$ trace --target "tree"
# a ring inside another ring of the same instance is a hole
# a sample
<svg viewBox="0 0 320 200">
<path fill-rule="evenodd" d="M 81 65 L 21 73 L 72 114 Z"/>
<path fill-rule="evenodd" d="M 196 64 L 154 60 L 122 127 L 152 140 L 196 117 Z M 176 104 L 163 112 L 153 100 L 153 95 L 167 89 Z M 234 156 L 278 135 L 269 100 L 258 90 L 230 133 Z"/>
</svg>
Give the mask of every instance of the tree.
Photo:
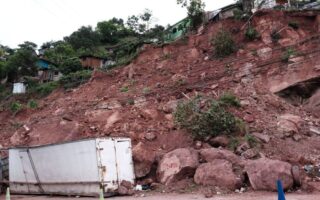
<svg viewBox="0 0 320 200">
<path fill-rule="evenodd" d="M 58 66 L 62 65 L 65 60 L 68 59 L 76 57 L 78 57 L 77 53 L 76 52 L 70 44 L 65 42 L 59 42 L 52 44 L 52 46 L 54 48 L 47 49 L 44 54 L 45 57 L 52 62 L 58 65 Z"/>
<path fill-rule="evenodd" d="M 139 34 L 143 34 L 149 30 L 153 19 L 152 11 L 148 9 L 145 9 L 143 13 L 139 15 L 138 16 L 134 15 L 128 17 L 127 23 L 126 23 L 130 30 L 131 30 Z"/>
<path fill-rule="evenodd" d="M 121 38 L 125 37 L 129 35 L 131 31 L 124 26 L 124 23 L 122 19 L 113 18 L 113 19 L 107 21 L 99 22 L 97 25 L 97 32 L 100 34 L 101 42 L 105 44 L 114 44 L 118 42 L 119 40 L 119 38 Z"/>
<path fill-rule="evenodd" d="M 129 16 L 127 21 L 126 23 L 130 30 L 134 31 L 135 32 L 139 32 L 139 17 L 138 17 L 134 15 L 130 16 Z"/>
<path fill-rule="evenodd" d="M 5 62 L 0 61 L 0 79 L 2 79 L 6 77 L 7 75 L 7 71 Z"/>
<path fill-rule="evenodd" d="M 67 74 L 78 71 L 83 70 L 80 60 L 78 57 L 78 52 L 74 50 L 70 44 L 66 42 L 60 41 L 52 44 L 52 48 L 46 50 L 44 56 L 49 60 L 57 65 L 60 72 L 64 74 Z M 77 50 L 80 51 L 81 49 Z"/>
<path fill-rule="evenodd" d="M 88 49 L 92 49 L 100 43 L 100 41 L 99 34 L 93 30 L 91 26 L 83 26 L 69 36 L 64 38 L 65 41 L 72 45 L 72 47 L 76 50 L 82 48 Z"/>
<path fill-rule="evenodd" d="M 146 36 L 147 38 L 158 39 L 160 41 L 164 40 L 163 39 L 164 33 L 165 28 L 163 26 L 159 25 L 156 24 L 155 26 L 147 31 Z"/>
<path fill-rule="evenodd" d="M 61 72 L 62 73 L 66 75 L 71 73 L 83 70 L 83 67 L 82 66 L 79 58 L 68 58 L 70 59 L 66 59 L 59 67 L 59 68 Z"/>
<path fill-rule="evenodd" d="M 144 24 L 145 25 L 145 29 L 146 31 L 149 30 L 152 20 L 153 15 L 151 10 L 147 9 L 146 8 L 142 14 L 140 14 L 140 18 Z"/>
<path fill-rule="evenodd" d="M 11 56 L 9 58 L 6 64 L 6 72 L 8 75 L 9 81 L 16 81 L 20 79 L 21 77 L 26 76 L 35 76 L 37 73 L 37 68 L 36 64 L 37 58 L 35 51 L 37 45 L 31 42 L 26 42 L 24 43 L 19 45 L 20 48 L 16 50 L 16 52 Z"/>
<path fill-rule="evenodd" d="M 27 41 L 26 41 L 22 44 L 17 45 L 21 48 L 20 49 L 30 50 L 31 51 L 35 51 L 37 47 L 37 45 L 35 43 Z"/>
<path fill-rule="evenodd" d="M 187 8 L 188 16 L 191 20 L 191 24 L 194 29 L 198 27 L 202 22 L 205 5 L 205 3 L 200 0 L 177 0 L 177 4 L 179 4 L 183 7 L 185 7 Z"/>
</svg>

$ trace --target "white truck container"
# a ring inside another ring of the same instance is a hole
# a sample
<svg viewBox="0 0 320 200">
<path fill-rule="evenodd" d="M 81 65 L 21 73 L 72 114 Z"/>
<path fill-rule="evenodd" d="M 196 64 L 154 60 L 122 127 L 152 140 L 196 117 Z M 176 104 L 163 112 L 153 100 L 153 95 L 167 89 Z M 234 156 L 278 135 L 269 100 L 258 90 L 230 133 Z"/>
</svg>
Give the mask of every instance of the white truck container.
<svg viewBox="0 0 320 200">
<path fill-rule="evenodd" d="M 131 140 L 127 138 L 98 138 L 58 144 L 23 148 L 13 148 L 9 149 L 9 182 L 11 192 L 17 194 L 36 194 L 69 195 L 92 196 L 99 196 L 101 188 L 106 196 L 116 193 L 121 181 L 127 181 L 134 183 L 135 178 L 132 157 Z"/>
</svg>

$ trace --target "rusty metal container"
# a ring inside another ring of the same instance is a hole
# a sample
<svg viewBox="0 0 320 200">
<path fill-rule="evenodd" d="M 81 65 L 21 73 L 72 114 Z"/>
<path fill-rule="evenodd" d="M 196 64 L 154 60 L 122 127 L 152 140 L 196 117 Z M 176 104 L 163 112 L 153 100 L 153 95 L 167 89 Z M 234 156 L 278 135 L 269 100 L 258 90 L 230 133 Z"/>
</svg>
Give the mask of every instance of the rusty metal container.
<svg viewBox="0 0 320 200">
<path fill-rule="evenodd" d="M 132 157 L 131 140 L 127 138 L 98 138 L 51 145 L 31 147 L 13 148 L 9 149 L 9 182 L 11 192 L 17 194 L 41 194 L 64 195 L 98 196 L 102 188 L 105 195 L 116 193 L 121 182 L 125 180 L 134 183 L 135 178 Z"/>
</svg>

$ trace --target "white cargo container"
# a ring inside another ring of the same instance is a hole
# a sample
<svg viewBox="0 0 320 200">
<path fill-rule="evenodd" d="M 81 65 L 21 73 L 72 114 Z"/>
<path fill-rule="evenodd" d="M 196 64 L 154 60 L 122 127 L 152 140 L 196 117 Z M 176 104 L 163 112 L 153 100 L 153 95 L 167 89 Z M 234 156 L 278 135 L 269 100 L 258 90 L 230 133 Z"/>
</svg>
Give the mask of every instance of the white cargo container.
<svg viewBox="0 0 320 200">
<path fill-rule="evenodd" d="M 9 149 L 9 181 L 11 193 L 22 194 L 46 194 L 69 195 L 92 196 L 99 196 L 101 187 L 105 195 L 116 194 L 119 184 L 125 180 L 134 183 L 134 173 L 132 157 L 131 140 L 126 138 L 98 138 L 59 144 L 33 147 L 23 148 L 15 148 Z"/>
</svg>

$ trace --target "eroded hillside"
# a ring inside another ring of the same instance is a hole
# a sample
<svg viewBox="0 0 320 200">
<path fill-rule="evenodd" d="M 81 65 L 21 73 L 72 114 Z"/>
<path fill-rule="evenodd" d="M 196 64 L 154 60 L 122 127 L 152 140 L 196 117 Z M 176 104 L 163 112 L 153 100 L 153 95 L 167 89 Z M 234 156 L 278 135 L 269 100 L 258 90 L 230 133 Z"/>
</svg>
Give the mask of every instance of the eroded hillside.
<svg viewBox="0 0 320 200">
<path fill-rule="evenodd" d="M 107 72 L 95 71 L 89 82 L 71 91 L 59 90 L 42 100 L 37 110 L 23 110 L 14 116 L 8 111 L 0 112 L 0 144 L 4 147 L 24 145 L 38 145 L 93 137 L 110 136 L 132 138 L 133 145 L 136 176 L 142 180 L 150 177 L 155 181 L 157 164 L 166 153 L 179 148 L 188 148 L 203 149 L 211 147 L 210 141 L 194 141 L 189 133 L 176 127 L 174 123 L 173 114 L 178 102 L 202 94 L 216 99 L 225 92 L 231 92 L 240 99 L 241 109 L 231 109 L 233 113 L 247 124 L 249 133 L 261 141 L 259 147 L 251 148 L 258 153 L 251 157 L 238 152 L 238 158 L 245 162 L 256 156 L 285 161 L 300 168 L 307 164 L 316 165 L 320 163 L 320 122 L 319 118 L 320 108 L 319 102 L 320 82 L 320 12 L 297 12 L 259 11 L 253 18 L 251 24 L 260 33 L 260 38 L 250 41 L 245 36 L 246 22 L 231 19 L 210 23 L 200 32 L 167 45 L 159 46 L 145 46 L 139 57 L 129 65 L 111 70 Z M 214 48 L 211 41 L 221 28 L 231 32 L 238 49 L 234 54 L 223 59 L 214 58 Z M 311 178 L 303 178 L 307 189 L 312 186 L 320 188 Z M 293 21 L 299 24 L 298 29 L 287 25 Z M 275 30 L 280 36 L 276 41 L 272 36 Z M 295 52 L 284 58 L 291 48 Z"/>
</svg>

